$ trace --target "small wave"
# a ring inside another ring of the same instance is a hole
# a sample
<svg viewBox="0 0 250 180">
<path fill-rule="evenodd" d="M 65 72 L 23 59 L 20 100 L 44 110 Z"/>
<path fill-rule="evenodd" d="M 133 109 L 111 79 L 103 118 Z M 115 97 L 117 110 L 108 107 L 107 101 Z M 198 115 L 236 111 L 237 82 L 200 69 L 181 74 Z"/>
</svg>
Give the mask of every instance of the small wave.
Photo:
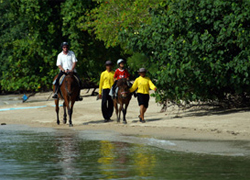
<svg viewBox="0 0 250 180">
<path fill-rule="evenodd" d="M 159 144 L 172 146 L 176 146 L 176 144 L 168 140 L 161 140 L 153 138 L 149 138 L 148 141 L 149 139 L 149 144 L 155 144 L 155 143 Z"/>
</svg>

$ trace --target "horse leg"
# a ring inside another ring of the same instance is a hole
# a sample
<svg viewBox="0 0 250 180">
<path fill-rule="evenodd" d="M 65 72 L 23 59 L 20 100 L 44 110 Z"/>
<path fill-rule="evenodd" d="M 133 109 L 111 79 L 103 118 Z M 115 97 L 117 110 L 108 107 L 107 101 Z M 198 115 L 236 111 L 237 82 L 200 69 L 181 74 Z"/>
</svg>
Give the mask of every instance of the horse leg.
<svg viewBox="0 0 250 180">
<path fill-rule="evenodd" d="M 125 108 L 123 108 L 123 124 L 127 124 L 126 117 L 127 110 L 128 104 L 125 104 Z"/>
<path fill-rule="evenodd" d="M 72 121 L 73 107 L 73 106 L 75 102 L 73 101 L 74 102 L 71 101 L 68 106 L 69 122 L 69 127 L 73 127 Z"/>
<path fill-rule="evenodd" d="M 63 117 L 64 115 L 63 120 L 64 124 L 68 123 L 67 122 L 67 118 L 66 107 L 65 101 L 63 104 L 64 113 Z"/>
<path fill-rule="evenodd" d="M 114 105 L 115 111 L 117 118 L 117 122 L 119 122 L 118 119 L 119 121 L 118 116 L 118 107 L 117 102 L 118 101 L 114 100 Z"/>
<path fill-rule="evenodd" d="M 60 124 L 59 115 L 59 99 L 55 99 L 55 110 L 57 114 L 57 124 L 59 125 Z"/>
<path fill-rule="evenodd" d="M 68 110 L 69 120 L 69 127 L 72 127 L 73 126 L 72 121 L 72 115 L 73 111 L 69 106 Z"/>
<path fill-rule="evenodd" d="M 122 109 L 123 109 L 123 105 L 121 104 L 120 103 L 118 114 L 118 121 L 116 122 L 120 122 L 120 117 Z"/>
</svg>

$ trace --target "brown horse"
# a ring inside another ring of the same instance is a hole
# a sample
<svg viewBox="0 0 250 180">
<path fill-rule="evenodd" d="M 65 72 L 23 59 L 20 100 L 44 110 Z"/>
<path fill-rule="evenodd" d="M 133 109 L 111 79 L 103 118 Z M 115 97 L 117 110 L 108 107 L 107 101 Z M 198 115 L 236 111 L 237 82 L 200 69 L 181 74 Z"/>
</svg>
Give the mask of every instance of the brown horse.
<svg viewBox="0 0 250 180">
<path fill-rule="evenodd" d="M 115 98 L 113 99 L 115 111 L 116 111 L 117 118 L 117 122 L 121 122 L 120 121 L 121 110 L 123 113 L 123 123 L 126 124 L 127 124 L 126 117 L 127 108 L 131 99 L 131 94 L 129 90 L 129 82 L 124 78 L 117 80 L 117 85 L 115 86 L 119 88 L 118 89 L 117 98 Z M 118 104 L 120 105 L 118 111 Z"/>
<path fill-rule="evenodd" d="M 65 125 L 67 121 L 67 117 L 66 108 L 67 107 L 69 119 L 69 127 L 71 127 L 73 126 L 72 121 L 73 108 L 74 104 L 78 97 L 80 89 L 79 86 L 78 82 L 75 77 L 73 72 L 68 72 L 70 73 L 65 74 L 65 77 L 59 89 L 58 94 L 58 99 L 55 99 L 55 103 L 56 107 L 55 108 L 57 115 L 57 122 L 58 126 L 60 123 L 59 116 L 59 98 L 64 100 L 63 104 L 64 114 L 63 121 Z M 53 91 L 55 92 L 55 84 L 53 87 Z M 53 79 L 55 80 L 57 77 L 57 76 Z"/>
</svg>

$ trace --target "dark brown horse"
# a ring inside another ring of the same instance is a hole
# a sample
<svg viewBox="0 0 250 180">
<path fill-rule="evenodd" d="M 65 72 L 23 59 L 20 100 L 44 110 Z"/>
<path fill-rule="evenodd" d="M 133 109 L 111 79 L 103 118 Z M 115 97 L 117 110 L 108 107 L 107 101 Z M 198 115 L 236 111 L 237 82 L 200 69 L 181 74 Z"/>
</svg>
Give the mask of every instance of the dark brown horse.
<svg viewBox="0 0 250 180">
<path fill-rule="evenodd" d="M 73 72 L 71 72 L 66 74 L 65 73 L 65 77 L 59 89 L 58 94 L 58 99 L 55 99 L 55 103 L 56 107 L 55 108 L 57 115 L 57 122 L 58 126 L 60 123 L 59 116 L 59 98 L 64 100 L 63 105 L 64 112 L 63 121 L 65 125 L 67 121 L 67 117 L 66 108 L 67 107 L 69 119 L 69 126 L 71 127 L 73 126 L 72 121 L 73 108 L 74 104 L 78 97 L 79 92 L 80 90 L 78 82 L 75 77 Z M 55 92 L 55 84 L 53 87 L 53 91 Z M 57 76 L 53 79 L 55 80 L 57 77 Z"/>
<path fill-rule="evenodd" d="M 123 123 L 126 124 L 127 124 L 126 117 L 127 108 L 131 99 L 131 94 L 129 90 L 129 82 L 124 78 L 117 80 L 117 85 L 115 86 L 119 88 L 118 89 L 117 98 L 115 98 L 113 99 L 115 111 L 116 111 L 117 118 L 117 122 L 121 122 L 120 121 L 121 110 L 123 113 Z M 118 104 L 120 105 L 118 110 Z"/>
</svg>

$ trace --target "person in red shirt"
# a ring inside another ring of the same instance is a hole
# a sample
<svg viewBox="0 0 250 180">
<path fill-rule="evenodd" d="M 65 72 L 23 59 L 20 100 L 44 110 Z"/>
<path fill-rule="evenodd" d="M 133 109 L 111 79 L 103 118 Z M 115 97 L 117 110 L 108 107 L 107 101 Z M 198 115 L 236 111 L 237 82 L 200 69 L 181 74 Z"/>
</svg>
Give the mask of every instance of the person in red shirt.
<svg viewBox="0 0 250 180">
<path fill-rule="evenodd" d="M 126 68 L 125 70 L 125 61 L 123 59 L 119 59 L 117 62 L 118 67 L 115 72 L 114 77 L 114 82 L 115 80 L 113 87 L 112 85 L 112 90 L 110 94 L 113 98 L 114 100 L 115 96 L 115 90 L 117 82 L 117 80 L 124 78 L 126 78 L 128 81 L 129 79 L 130 74 L 128 72 Z"/>
<path fill-rule="evenodd" d="M 127 70 L 127 69 L 124 68 L 125 64 L 125 61 L 123 59 L 119 59 L 117 62 L 117 66 L 118 64 L 119 68 L 117 68 L 114 75 L 114 79 L 115 81 L 120 79 L 125 78 L 128 80 L 129 80 L 129 76 L 130 76 Z"/>
</svg>

